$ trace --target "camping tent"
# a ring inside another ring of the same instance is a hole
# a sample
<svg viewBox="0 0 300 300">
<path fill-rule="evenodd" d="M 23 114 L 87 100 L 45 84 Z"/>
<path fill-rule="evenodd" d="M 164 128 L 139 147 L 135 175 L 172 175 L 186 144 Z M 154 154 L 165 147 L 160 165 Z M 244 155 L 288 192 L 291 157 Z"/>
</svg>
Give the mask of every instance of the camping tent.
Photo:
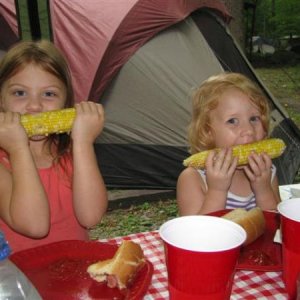
<svg viewBox="0 0 300 300">
<path fill-rule="evenodd" d="M 16 1 L 18 14 L 13 0 L 0 0 L 0 11 L 2 20 L 9 28 L 12 35 L 24 37 L 29 33 L 34 38 L 44 37 L 52 38 L 55 44 L 62 50 L 69 61 L 74 80 L 76 100 L 92 99 L 105 105 L 106 121 L 104 130 L 95 143 L 95 148 L 103 176 L 108 187 L 125 188 L 174 189 L 178 175 L 182 169 L 182 160 L 189 155 L 186 139 L 186 131 L 191 113 L 191 96 L 193 89 L 209 76 L 224 71 L 240 72 L 248 76 L 259 84 L 269 98 L 272 111 L 272 136 L 282 138 L 288 146 L 283 156 L 275 160 L 281 184 L 292 183 L 300 164 L 300 134 L 298 129 L 281 106 L 262 83 L 230 34 L 227 25 L 230 20 L 230 15 L 222 2 L 207 0 L 81 0 L 65 1 L 61 0 L 43 1 Z M 19 18 L 19 28 L 16 15 L 23 16 L 27 13 L 30 23 Z M 0 41 L 4 35 L 0 27 Z"/>
</svg>

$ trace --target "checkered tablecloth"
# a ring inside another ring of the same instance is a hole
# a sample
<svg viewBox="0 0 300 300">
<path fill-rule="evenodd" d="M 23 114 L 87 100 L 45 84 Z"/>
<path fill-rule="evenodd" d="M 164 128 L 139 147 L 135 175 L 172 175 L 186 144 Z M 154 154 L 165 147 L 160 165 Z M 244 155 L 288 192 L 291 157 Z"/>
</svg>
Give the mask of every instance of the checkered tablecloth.
<svg viewBox="0 0 300 300">
<path fill-rule="evenodd" d="M 157 231 L 147 232 L 134 234 L 126 236 L 100 240 L 102 242 L 108 242 L 114 244 L 120 244 L 124 240 L 131 240 L 141 245 L 145 255 L 149 261 L 153 264 L 154 270 L 152 280 L 147 293 L 144 298 L 144 300 L 161 299 L 169 299 L 169 295 L 167 285 L 167 274 L 164 255 L 163 245 L 161 240 Z M 265 272 L 243 271 L 237 271 L 235 275 L 231 298 L 231 300 L 236 300 L 240 299 L 247 300 L 258 300 L 272 299 L 283 300 L 288 299 L 287 295 L 285 291 L 281 272 Z"/>
</svg>

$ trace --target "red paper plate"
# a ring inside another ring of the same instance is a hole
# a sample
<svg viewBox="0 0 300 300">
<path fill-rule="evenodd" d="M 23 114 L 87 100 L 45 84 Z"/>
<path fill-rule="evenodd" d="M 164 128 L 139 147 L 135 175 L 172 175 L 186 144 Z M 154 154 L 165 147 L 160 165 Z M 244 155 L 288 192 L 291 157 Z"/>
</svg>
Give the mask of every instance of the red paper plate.
<svg viewBox="0 0 300 300">
<path fill-rule="evenodd" d="M 144 295 L 147 291 L 153 274 L 153 265 L 147 260 L 145 265 L 138 273 L 130 288 L 121 291 L 116 288 L 108 288 L 105 283 L 99 283 L 92 279 L 90 277 L 86 270 L 89 265 L 100 260 L 111 258 L 119 246 L 106 243 L 102 243 L 94 241 L 84 241 L 72 240 L 70 241 L 63 241 L 41 246 L 27 250 L 21 251 L 11 255 L 10 258 L 29 278 L 35 285 L 44 300 L 95 299 L 113 299 L 117 300 L 122 299 L 142 299 Z"/>
<path fill-rule="evenodd" d="M 272 212 L 266 212 L 265 210 L 264 214 L 266 222 L 266 229 L 263 235 L 256 240 L 252 243 L 246 246 L 242 247 L 237 267 L 237 269 L 259 271 L 282 271 L 282 266 L 281 245 L 273 242 L 276 230 L 280 227 L 280 218 L 279 214 Z M 221 216 L 227 213 L 232 210 L 224 210 L 215 212 L 210 214 L 214 216 Z"/>
</svg>

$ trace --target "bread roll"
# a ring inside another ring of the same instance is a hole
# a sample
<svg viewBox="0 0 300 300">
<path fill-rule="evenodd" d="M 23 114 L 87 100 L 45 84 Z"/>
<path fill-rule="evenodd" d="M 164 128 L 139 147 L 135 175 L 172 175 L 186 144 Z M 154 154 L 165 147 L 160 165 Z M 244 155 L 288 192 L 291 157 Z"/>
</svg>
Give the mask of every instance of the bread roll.
<svg viewBox="0 0 300 300">
<path fill-rule="evenodd" d="M 265 229 L 265 220 L 263 212 L 259 207 L 256 207 L 248 211 L 244 209 L 240 208 L 235 209 L 228 213 L 222 216 L 224 218 L 232 221 L 238 224 L 244 228 L 247 234 L 247 238 L 244 244 L 244 245 L 248 245 L 254 241 L 264 233 Z"/>
<path fill-rule="evenodd" d="M 120 289 L 123 289 L 128 287 L 135 277 L 137 273 L 142 267 L 145 263 L 145 258 L 141 247 L 137 244 L 131 241 L 123 241 L 121 245 L 118 249 L 113 258 L 97 262 L 91 265 L 87 269 L 87 271 L 91 277 L 98 282 L 102 282 L 106 281 L 108 286 L 112 288 L 117 287 Z"/>
</svg>

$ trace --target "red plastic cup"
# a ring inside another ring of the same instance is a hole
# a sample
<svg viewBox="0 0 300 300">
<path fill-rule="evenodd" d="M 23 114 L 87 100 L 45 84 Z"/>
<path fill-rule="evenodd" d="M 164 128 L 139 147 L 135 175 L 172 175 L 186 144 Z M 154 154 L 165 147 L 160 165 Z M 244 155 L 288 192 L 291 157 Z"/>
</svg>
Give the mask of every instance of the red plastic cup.
<svg viewBox="0 0 300 300">
<path fill-rule="evenodd" d="M 285 284 L 286 289 L 290 299 L 294 300 L 297 296 L 297 279 L 300 272 L 300 198 L 294 198 L 292 199 L 286 200 L 278 204 L 278 210 L 281 216 L 281 230 L 282 238 L 283 270 L 283 280 Z"/>
<path fill-rule="evenodd" d="M 197 299 L 206 300 L 225 300 L 230 298 L 234 274 L 241 246 L 246 238 L 246 232 L 242 227 L 229 220 L 212 216 L 187 216 L 173 219 L 163 224 L 160 228 L 159 233 L 164 243 L 166 263 L 168 274 L 168 283 L 170 299 L 175 300 L 193 300 Z"/>
</svg>

